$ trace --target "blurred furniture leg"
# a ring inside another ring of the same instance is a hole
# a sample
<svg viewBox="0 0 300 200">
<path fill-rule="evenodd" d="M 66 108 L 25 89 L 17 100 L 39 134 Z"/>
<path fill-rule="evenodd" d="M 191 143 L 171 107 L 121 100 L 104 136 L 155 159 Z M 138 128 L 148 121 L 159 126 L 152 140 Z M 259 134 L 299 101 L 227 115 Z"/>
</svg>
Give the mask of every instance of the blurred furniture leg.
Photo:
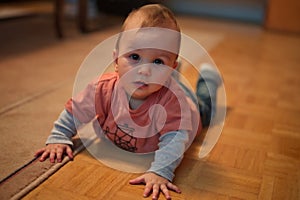
<svg viewBox="0 0 300 200">
<path fill-rule="evenodd" d="M 63 29 L 62 24 L 63 26 L 64 12 L 65 0 L 55 0 L 54 3 L 55 3 L 54 8 L 54 17 L 56 34 L 58 38 L 63 38 L 64 36 Z M 87 12 L 88 0 L 78 0 L 78 26 L 79 30 L 83 33 L 85 33 L 89 31 L 87 25 Z"/>
<path fill-rule="evenodd" d="M 55 0 L 54 10 L 55 26 L 56 34 L 58 38 L 62 38 L 63 36 L 62 26 L 63 18 L 64 2 L 64 0 Z"/>
<path fill-rule="evenodd" d="M 85 33 L 89 31 L 87 25 L 87 14 L 88 4 L 88 0 L 79 0 L 78 3 L 78 26 L 79 30 L 83 33 Z"/>
</svg>

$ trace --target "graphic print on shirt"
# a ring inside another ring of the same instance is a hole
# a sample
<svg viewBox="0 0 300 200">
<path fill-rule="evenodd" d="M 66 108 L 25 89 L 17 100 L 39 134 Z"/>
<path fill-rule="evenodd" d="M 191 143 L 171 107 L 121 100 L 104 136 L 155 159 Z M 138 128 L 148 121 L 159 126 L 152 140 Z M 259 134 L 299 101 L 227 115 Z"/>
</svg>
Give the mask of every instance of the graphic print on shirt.
<svg viewBox="0 0 300 200">
<path fill-rule="evenodd" d="M 123 124 L 125 125 L 118 125 L 116 126 L 117 128 L 115 132 L 110 131 L 109 127 L 106 127 L 105 131 L 104 129 L 104 134 L 111 139 L 114 143 L 114 144 L 123 149 L 130 152 L 136 152 L 137 148 L 137 138 L 133 136 L 132 136 L 135 129 L 128 126 L 128 124 Z"/>
</svg>

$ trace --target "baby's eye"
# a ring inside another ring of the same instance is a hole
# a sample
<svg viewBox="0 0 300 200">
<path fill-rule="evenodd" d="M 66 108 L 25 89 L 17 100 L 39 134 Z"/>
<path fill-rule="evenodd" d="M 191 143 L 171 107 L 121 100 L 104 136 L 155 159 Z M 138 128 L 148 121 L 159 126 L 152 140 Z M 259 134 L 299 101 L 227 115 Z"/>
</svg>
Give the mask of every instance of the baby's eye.
<svg viewBox="0 0 300 200">
<path fill-rule="evenodd" d="M 154 64 L 159 64 L 157 65 L 164 64 L 163 60 L 159 59 L 155 59 L 154 62 Z"/>
<path fill-rule="evenodd" d="M 137 54 L 132 54 L 128 56 L 133 60 L 134 60 L 138 61 L 140 58 L 141 57 Z"/>
</svg>

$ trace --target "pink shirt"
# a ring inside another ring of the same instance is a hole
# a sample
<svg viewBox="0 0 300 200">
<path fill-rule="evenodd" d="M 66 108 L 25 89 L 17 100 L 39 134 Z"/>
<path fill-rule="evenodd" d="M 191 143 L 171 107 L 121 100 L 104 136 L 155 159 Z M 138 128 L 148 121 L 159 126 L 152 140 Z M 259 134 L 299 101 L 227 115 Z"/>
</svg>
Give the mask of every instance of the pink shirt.
<svg viewBox="0 0 300 200">
<path fill-rule="evenodd" d="M 129 107 L 129 101 L 124 88 L 117 87 L 119 78 L 117 73 L 105 74 L 89 84 L 84 90 L 66 103 L 66 109 L 70 112 L 82 123 L 87 123 L 96 117 L 104 135 L 121 148 L 130 152 L 143 153 L 152 152 L 158 149 L 158 145 L 160 136 L 171 131 L 185 130 L 193 134 L 200 126 L 199 114 L 194 103 L 187 97 L 175 80 L 171 79 L 168 82 L 168 86 L 162 88 L 148 97 L 141 106 L 134 110 Z M 192 124 L 197 117 L 199 124 Z"/>
</svg>

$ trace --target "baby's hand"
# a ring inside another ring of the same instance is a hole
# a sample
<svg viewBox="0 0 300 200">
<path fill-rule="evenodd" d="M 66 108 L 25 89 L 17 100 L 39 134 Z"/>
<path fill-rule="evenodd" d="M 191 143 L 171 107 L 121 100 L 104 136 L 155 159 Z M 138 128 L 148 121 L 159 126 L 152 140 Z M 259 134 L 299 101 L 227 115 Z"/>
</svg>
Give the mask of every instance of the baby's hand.
<svg viewBox="0 0 300 200">
<path fill-rule="evenodd" d="M 53 163 L 54 163 L 56 158 L 57 162 L 62 162 L 62 158 L 64 153 L 66 153 L 70 159 L 73 159 L 73 152 L 70 146 L 66 144 L 48 144 L 47 146 L 43 148 L 36 151 L 35 156 L 35 157 L 39 157 L 37 156 L 41 155 L 39 161 L 43 162 L 45 160 L 49 157 L 50 162 Z"/>
<path fill-rule="evenodd" d="M 135 179 L 129 181 L 131 182 L 128 183 L 133 184 L 146 184 L 143 196 L 146 197 L 148 197 L 152 190 L 152 198 L 153 200 L 157 200 L 159 196 L 160 191 L 162 192 L 167 200 L 170 200 L 171 198 L 170 194 L 169 193 L 169 189 L 174 191 L 178 193 L 182 193 L 181 192 L 178 187 L 170 182 L 166 179 L 154 173 L 150 172 L 149 172 Z"/>
</svg>

